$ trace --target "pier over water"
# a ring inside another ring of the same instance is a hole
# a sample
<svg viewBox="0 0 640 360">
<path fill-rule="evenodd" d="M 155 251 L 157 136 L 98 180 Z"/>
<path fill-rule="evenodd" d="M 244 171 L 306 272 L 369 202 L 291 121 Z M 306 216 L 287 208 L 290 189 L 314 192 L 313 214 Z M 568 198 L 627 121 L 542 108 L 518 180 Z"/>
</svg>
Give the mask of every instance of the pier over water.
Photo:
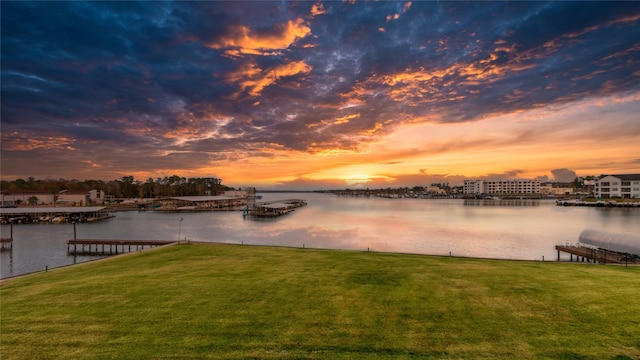
<svg viewBox="0 0 640 360">
<path fill-rule="evenodd" d="M 629 234 L 611 233 L 598 230 L 586 229 L 580 235 L 579 242 L 572 244 L 557 245 L 556 249 L 558 252 L 558 260 L 560 260 L 560 252 L 564 252 L 569 254 L 572 262 L 574 254 L 578 262 L 582 257 L 582 261 L 606 264 L 607 263 L 630 264 L 636 264 L 640 263 L 640 236 Z"/>
<path fill-rule="evenodd" d="M 289 199 L 285 200 L 280 200 L 265 202 L 261 202 L 248 205 L 243 211 L 243 217 L 248 215 L 258 217 L 274 217 L 284 215 L 289 213 L 300 207 L 307 205 L 306 201 L 301 199 Z"/>
<path fill-rule="evenodd" d="M 161 240 L 113 240 L 91 239 L 75 239 L 67 241 L 67 255 L 109 255 L 125 253 L 135 251 L 140 251 L 149 248 L 177 243 L 177 241 Z"/>
</svg>

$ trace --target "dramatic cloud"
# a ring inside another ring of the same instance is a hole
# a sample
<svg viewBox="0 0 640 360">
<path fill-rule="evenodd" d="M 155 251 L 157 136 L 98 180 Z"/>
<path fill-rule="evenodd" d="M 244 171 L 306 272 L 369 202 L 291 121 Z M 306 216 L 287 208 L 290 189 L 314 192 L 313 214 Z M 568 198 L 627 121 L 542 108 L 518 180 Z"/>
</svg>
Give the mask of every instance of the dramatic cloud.
<svg viewBox="0 0 640 360">
<path fill-rule="evenodd" d="M 291 45 L 299 38 L 303 38 L 310 34 L 310 28 L 303 23 L 305 22 L 301 17 L 275 26 L 267 32 L 253 32 L 250 27 L 243 25 L 238 25 L 230 28 L 228 35 L 219 38 L 205 45 L 214 49 L 230 49 L 226 53 L 232 55 L 248 54 L 261 55 L 274 55 L 279 54 L 270 51 L 287 49 Z"/>
<path fill-rule="evenodd" d="M 228 184 L 280 187 L 405 185 L 439 179 L 549 176 L 556 179 L 577 175 L 638 171 L 637 154 L 640 124 L 640 3 L 630 2 L 246 2 L 51 2 L 8 1 L 1 3 L 1 123 L 2 177 L 54 177 L 111 179 L 130 174 L 142 178 L 170 175 L 219 176 Z"/>
<path fill-rule="evenodd" d="M 551 170 L 552 175 L 555 181 L 564 182 L 570 182 L 576 179 L 577 175 L 573 170 L 565 169 L 567 168 L 563 168 L 561 169 L 557 169 Z"/>
</svg>

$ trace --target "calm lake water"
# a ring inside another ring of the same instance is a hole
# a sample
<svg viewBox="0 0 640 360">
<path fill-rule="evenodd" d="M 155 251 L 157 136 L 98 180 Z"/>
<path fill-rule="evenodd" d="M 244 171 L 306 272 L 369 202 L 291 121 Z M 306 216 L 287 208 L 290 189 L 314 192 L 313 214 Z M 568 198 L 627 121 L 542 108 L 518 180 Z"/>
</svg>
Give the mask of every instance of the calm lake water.
<svg viewBox="0 0 640 360">
<path fill-rule="evenodd" d="M 308 205 L 282 217 L 265 220 L 245 219 L 240 211 L 205 212 L 198 213 L 118 212 L 115 218 L 101 222 L 77 224 L 77 238 L 152 240 L 169 240 L 186 239 L 193 241 L 317 248 L 442 255 L 504 259 L 537 260 L 556 261 L 558 256 L 553 246 L 568 241 L 576 243 L 581 232 L 587 228 L 619 233 L 640 234 L 640 209 L 575 207 L 559 207 L 552 201 L 521 200 L 399 199 L 342 197 L 334 195 L 310 193 L 265 193 L 262 200 L 301 198 L 307 200 Z M 14 225 L 14 249 L 1 252 L 0 278 L 8 277 L 96 259 L 96 256 L 67 256 L 66 240 L 73 238 L 73 224 L 31 224 L 27 225 Z M 1 225 L 2 237 L 9 237 L 9 225 Z"/>
</svg>

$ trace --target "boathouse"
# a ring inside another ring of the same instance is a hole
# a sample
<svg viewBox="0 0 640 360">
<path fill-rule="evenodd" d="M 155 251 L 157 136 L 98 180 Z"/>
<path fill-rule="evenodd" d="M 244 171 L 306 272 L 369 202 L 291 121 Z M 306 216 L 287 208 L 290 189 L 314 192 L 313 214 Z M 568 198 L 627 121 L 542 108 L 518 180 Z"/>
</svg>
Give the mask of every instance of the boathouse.
<svg viewBox="0 0 640 360">
<path fill-rule="evenodd" d="M 246 204 L 247 198 L 245 197 L 223 196 L 186 196 L 182 197 L 173 197 L 163 200 L 157 204 L 154 205 L 154 209 L 158 211 L 204 211 L 219 210 L 240 209 Z"/>
<path fill-rule="evenodd" d="M 27 223 L 50 222 L 54 223 L 75 222 L 89 222 L 106 219 L 114 217 L 111 213 L 106 212 L 106 207 L 35 207 L 31 208 L 0 208 L 0 222 L 4 224 L 11 223 L 23 224 Z"/>
</svg>

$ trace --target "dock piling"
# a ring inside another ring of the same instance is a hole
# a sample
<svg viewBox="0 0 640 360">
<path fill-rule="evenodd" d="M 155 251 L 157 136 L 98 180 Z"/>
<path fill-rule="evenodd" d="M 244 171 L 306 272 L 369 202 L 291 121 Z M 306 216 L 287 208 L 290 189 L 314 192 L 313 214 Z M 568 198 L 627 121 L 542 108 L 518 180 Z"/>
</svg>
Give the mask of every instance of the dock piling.
<svg viewBox="0 0 640 360">
<path fill-rule="evenodd" d="M 10 237 L 8 238 L 1 238 L 0 241 L 1 245 L 1 249 L 4 250 L 5 248 L 5 244 L 8 244 L 8 249 L 12 249 L 13 241 L 13 223 L 11 223 L 10 226 Z"/>
</svg>

